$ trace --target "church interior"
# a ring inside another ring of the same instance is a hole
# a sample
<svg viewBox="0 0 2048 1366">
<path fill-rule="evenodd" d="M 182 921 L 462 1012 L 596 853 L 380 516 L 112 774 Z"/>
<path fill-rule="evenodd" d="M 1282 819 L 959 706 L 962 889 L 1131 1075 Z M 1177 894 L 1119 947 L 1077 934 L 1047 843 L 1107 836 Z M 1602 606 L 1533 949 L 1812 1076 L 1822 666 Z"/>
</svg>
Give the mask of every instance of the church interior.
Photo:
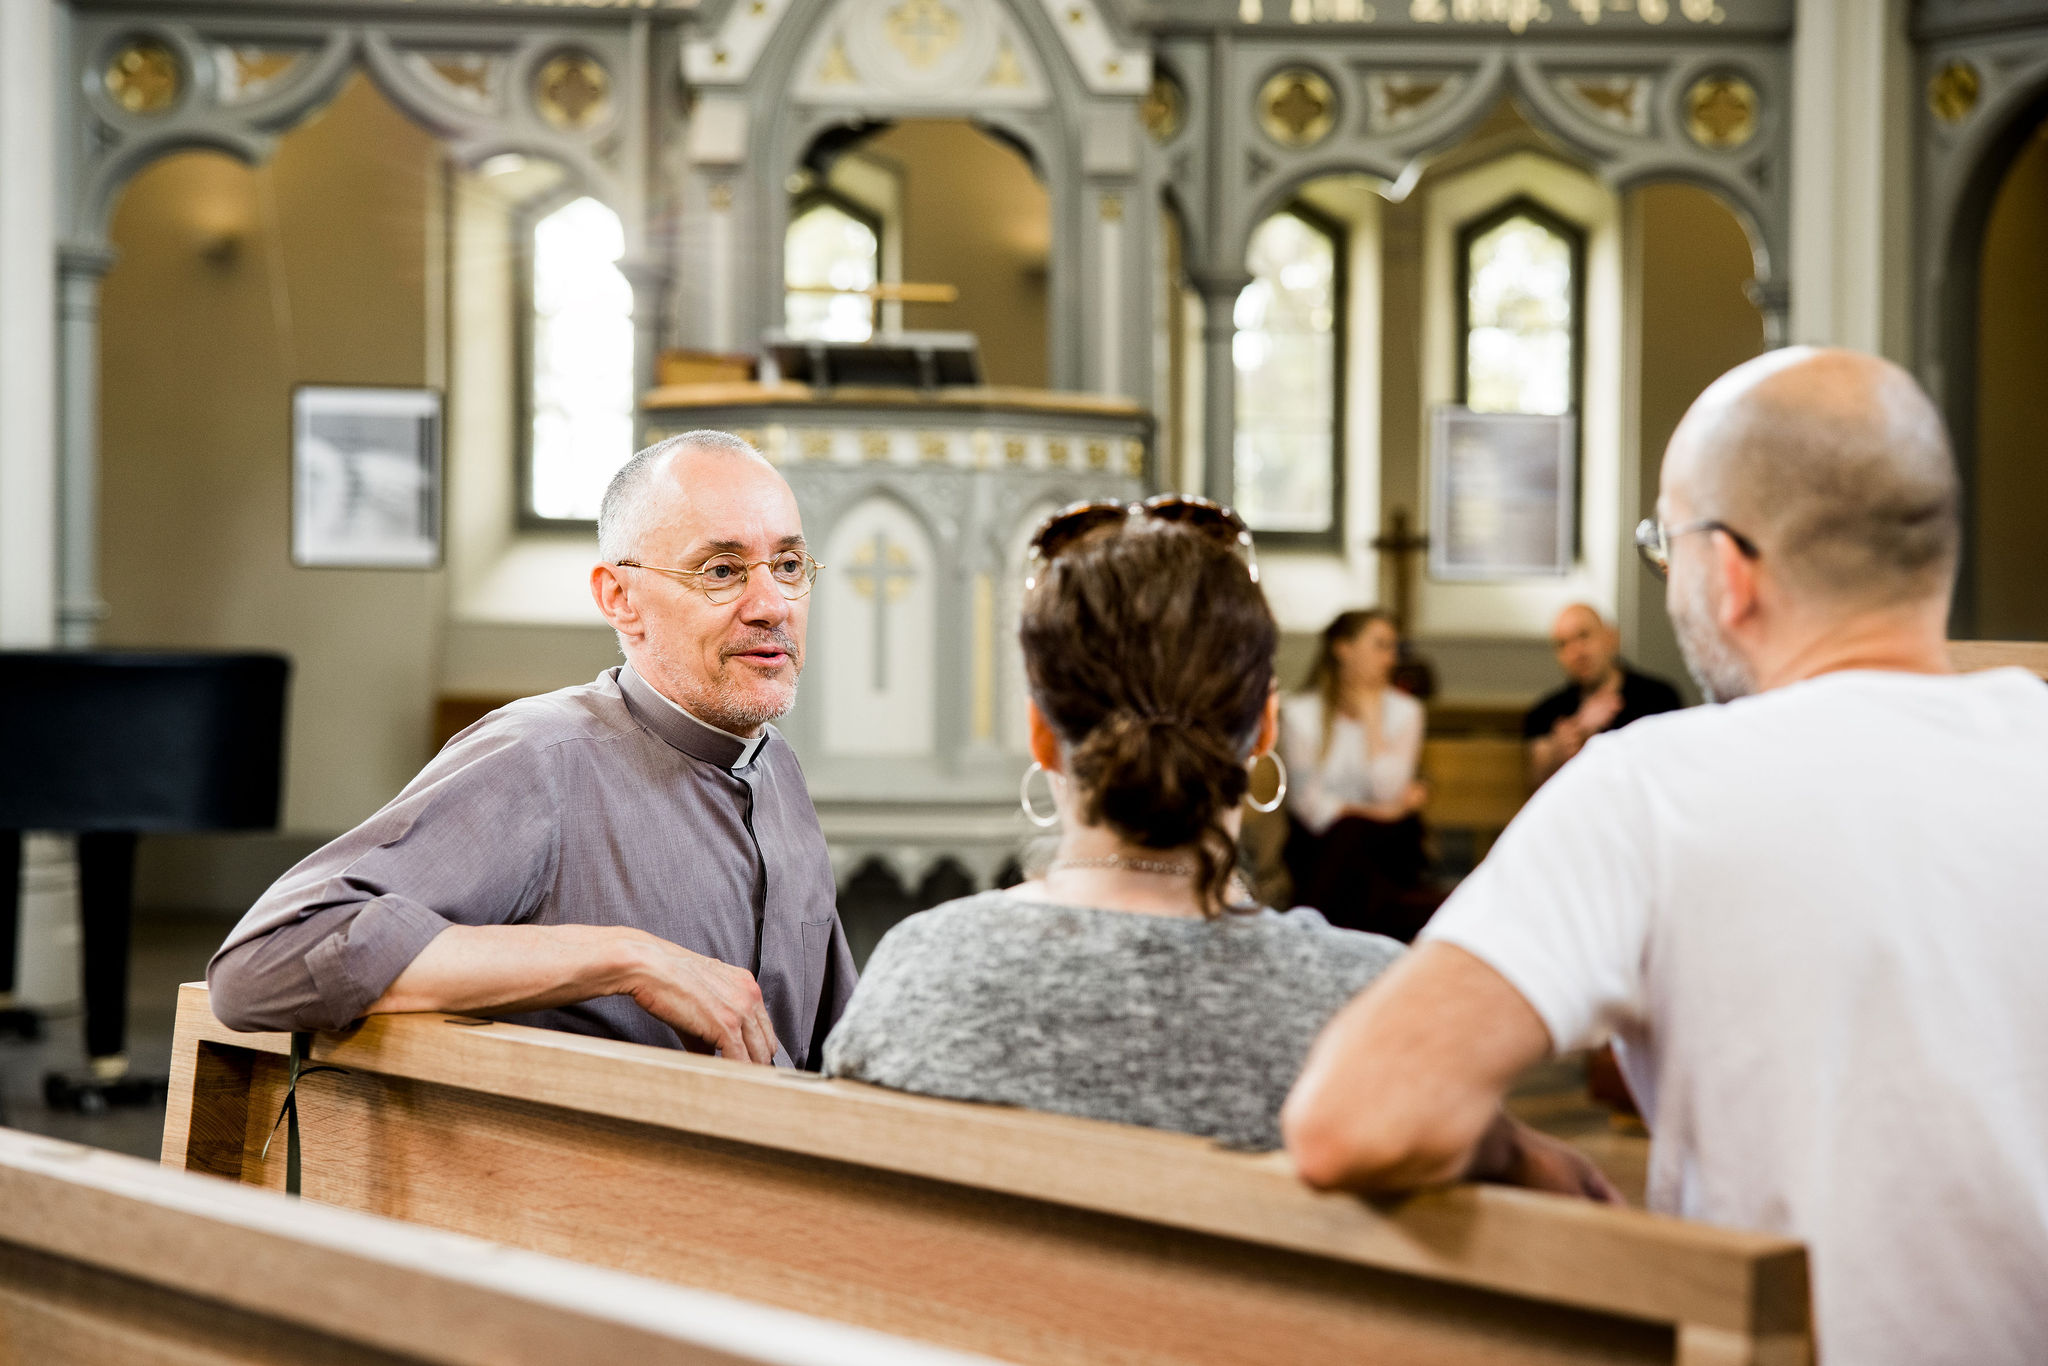
<svg viewBox="0 0 2048 1366">
<path fill-rule="evenodd" d="M 1716 376 L 1779 345 L 1852 346 L 1910 369 L 1942 409 L 1963 475 L 1964 533 L 1954 641 L 2048 642 L 2048 472 L 2037 415 L 2048 329 L 2048 3 L 2000 0 L 0 0 L 0 708 L 13 912 L 0 926 L 0 1124 L 281 1189 L 281 1158 L 243 1156 L 284 1119 L 302 1062 L 357 1069 L 427 1117 L 415 1128 L 307 1104 L 308 1182 L 323 1112 L 368 1144 L 422 1156 L 438 1141 L 528 1178 L 677 1179 L 634 1145 L 658 1129 L 776 1221 L 806 1189 L 847 1172 L 843 1216 L 969 1262 L 982 1250 L 1098 1329 L 1030 1329 L 1021 1287 L 983 1322 L 967 1289 L 930 1319 L 809 1270 L 732 1262 L 700 1289 L 788 1304 L 920 1345 L 1021 1360 L 1258 1360 L 1267 1298 L 1301 1296 L 1297 1360 L 1379 1340 L 1391 1359 L 1791 1361 L 1716 1319 L 1448 1249 L 1466 1218 L 1511 1242 L 1520 1207 L 1444 1205 L 1439 1226 L 1300 1231 L 1245 1207 L 1269 1172 L 1219 1168 L 1212 1200 L 1192 1147 L 1179 1192 L 1115 1195 L 1146 1160 L 1074 1129 L 1102 1203 L 1026 1208 L 1051 1188 L 1014 1133 L 819 1096 L 832 1151 L 751 1168 L 739 1147 L 803 1114 L 804 1095 L 642 1101 L 620 1071 L 614 1112 L 577 1100 L 568 1051 L 513 1076 L 477 1036 L 376 1057 L 364 1042 L 236 1044 L 179 991 L 285 870 L 389 803 L 454 735 L 509 702 L 588 682 L 622 660 L 587 588 L 603 491 L 634 450 L 697 428 L 736 433 L 793 489 L 819 573 L 802 691 L 778 727 L 803 765 L 856 963 L 911 912 L 1031 875 L 1036 835 L 1016 801 L 1031 755 L 1017 637 L 1032 528 L 1065 503 L 1186 492 L 1234 506 L 1251 532 L 1286 693 L 1306 687 L 1326 624 L 1375 607 L 1399 630 L 1398 684 L 1421 698 L 1430 887 L 1443 893 L 1478 863 L 1530 795 L 1523 716 L 1564 681 L 1553 623 L 1580 603 L 1614 626 L 1621 661 L 1702 701 L 1634 539 L 1678 419 Z M 1639 1205 L 1650 1139 L 1595 1057 L 1567 1055 L 1523 1077 L 1510 1109 L 1582 1149 Z M 160 694 L 168 732 L 92 719 L 98 682 L 66 682 L 62 661 L 129 658 L 193 670 Z M 580 1260 L 554 1233 L 379 1190 L 330 1202 Z M 1685 1246 L 1615 1227 L 1590 1255 L 1690 1273 L 1777 1265 L 1777 1245 Z M 1286 817 L 1248 817 L 1243 876 L 1266 904 L 1289 904 Z M 635 1280 L 588 1281 L 583 1342 L 633 1343 Z M 1175 1274 L 1214 1293 L 1177 1336 L 1117 1338 L 1118 1315 L 1173 1317 Z M 376 1346 L 425 1359 L 525 1360 L 508 1341 L 466 1358 L 425 1308 L 415 1337 Z M 816 1339 L 802 1359 L 921 1360 L 904 1341 Z M 1346 1304 L 1317 1257 L 1352 1257 L 1380 1280 Z M 581 1276 L 677 1277 L 628 1252 Z M 503 1321 L 544 1313 L 538 1258 Z M 933 1176 L 885 1154 L 929 1142 Z M 220 1239 L 273 1228 L 253 1204 Z M 453 1137 L 464 1104 L 499 1128 Z M 1344 1337 L 1377 1312 L 1393 1337 Z"/>
</svg>

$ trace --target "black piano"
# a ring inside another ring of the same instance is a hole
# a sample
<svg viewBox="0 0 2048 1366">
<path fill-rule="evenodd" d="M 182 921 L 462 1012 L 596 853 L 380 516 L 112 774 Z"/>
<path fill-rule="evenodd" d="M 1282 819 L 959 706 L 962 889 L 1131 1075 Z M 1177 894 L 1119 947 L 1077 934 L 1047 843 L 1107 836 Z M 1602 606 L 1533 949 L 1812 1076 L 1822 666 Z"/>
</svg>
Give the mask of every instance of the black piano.
<svg viewBox="0 0 2048 1366">
<path fill-rule="evenodd" d="M 107 1105 L 146 1101 L 162 1091 L 162 1079 L 129 1076 L 126 1067 L 127 984 L 135 849 L 139 833 L 274 829 L 278 814 L 288 659 L 276 654 L 211 654 L 128 651 L 0 651 L 0 994 L 15 989 L 22 831 L 76 832 L 78 845 L 86 1049 L 91 1066 L 80 1074 L 51 1073 L 44 1082 L 50 1105 L 96 1113 Z M 37 1029 L 35 1018 L 15 1010 L 0 1023 L 24 1034 Z"/>
</svg>

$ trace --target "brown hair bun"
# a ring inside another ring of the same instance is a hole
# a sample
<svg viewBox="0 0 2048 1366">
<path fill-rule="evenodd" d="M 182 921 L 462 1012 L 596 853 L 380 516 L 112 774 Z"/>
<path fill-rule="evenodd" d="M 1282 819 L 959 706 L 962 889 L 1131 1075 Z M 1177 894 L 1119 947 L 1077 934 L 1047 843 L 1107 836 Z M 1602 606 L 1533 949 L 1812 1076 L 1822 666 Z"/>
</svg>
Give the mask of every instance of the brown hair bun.
<svg viewBox="0 0 2048 1366">
<path fill-rule="evenodd" d="M 1208 914 L 1224 909 L 1237 846 L 1221 820 L 1243 800 L 1248 784 L 1246 761 L 1272 688 L 1277 629 L 1265 599 L 1234 552 L 1209 536 L 1170 524 L 1142 521 L 1093 534 L 1055 557 L 1025 600 L 1020 636 L 1032 699 L 1068 748 L 1068 771 L 1084 822 L 1107 825 L 1131 843 L 1154 849 L 1196 848 L 1198 889 Z"/>
</svg>

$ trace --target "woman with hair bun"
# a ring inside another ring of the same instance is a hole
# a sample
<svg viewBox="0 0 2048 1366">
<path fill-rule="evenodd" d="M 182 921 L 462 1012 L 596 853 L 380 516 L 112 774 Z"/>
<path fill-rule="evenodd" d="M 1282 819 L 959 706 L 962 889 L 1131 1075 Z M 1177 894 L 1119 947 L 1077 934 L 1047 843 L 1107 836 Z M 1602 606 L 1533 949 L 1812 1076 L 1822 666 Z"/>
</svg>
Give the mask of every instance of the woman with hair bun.
<svg viewBox="0 0 2048 1366">
<path fill-rule="evenodd" d="M 1032 772 L 1025 775 L 1026 814 L 1060 829 L 1057 852 L 1041 878 L 1008 890 L 971 896 L 908 918 L 882 939 L 823 1054 L 826 1072 L 929 1095 L 991 1102 L 1206 1135 L 1245 1149 L 1278 1148 L 1277 1113 L 1317 1031 L 1347 1000 L 1394 961 L 1400 946 L 1381 937 L 1332 928 L 1312 909 L 1279 914 L 1243 901 L 1235 875 L 1240 814 L 1254 767 L 1276 766 L 1275 622 L 1257 585 L 1249 535 L 1233 512 L 1207 501 L 1168 494 L 1143 505 L 1086 504 L 1055 514 L 1034 537 L 1020 634 L 1028 683 Z"/>
</svg>

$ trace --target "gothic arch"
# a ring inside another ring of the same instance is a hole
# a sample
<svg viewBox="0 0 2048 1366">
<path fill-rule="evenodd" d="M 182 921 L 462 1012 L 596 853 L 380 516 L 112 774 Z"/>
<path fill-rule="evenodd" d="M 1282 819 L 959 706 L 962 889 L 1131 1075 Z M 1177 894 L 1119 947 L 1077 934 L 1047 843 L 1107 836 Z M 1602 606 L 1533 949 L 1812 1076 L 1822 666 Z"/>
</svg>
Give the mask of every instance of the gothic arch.
<svg viewBox="0 0 2048 1366">
<path fill-rule="evenodd" d="M 1919 353 L 1921 378 L 1942 409 L 1957 460 L 1963 493 L 1964 534 L 1955 592 L 1952 633 L 1965 637 L 1975 629 L 1978 550 L 1973 532 L 1978 486 L 1979 321 L 1983 247 L 1997 197 L 2027 140 L 2048 118 L 2048 35 L 2041 36 L 2031 60 L 2006 65 L 2007 77 L 1953 132 L 1942 128 L 1938 119 L 1922 111 L 1922 185 L 1931 192 L 1920 236 L 1923 316 Z"/>
<path fill-rule="evenodd" d="M 495 154 L 516 152 L 556 162 L 584 191 L 621 210 L 626 206 L 630 155 L 606 159 L 603 150 L 646 98 L 623 37 L 607 30 L 563 27 L 534 30 L 476 29 L 455 40 L 445 27 L 395 21 L 378 26 L 337 23 L 281 29 L 274 37 L 248 38 L 249 28 L 212 18 L 130 17 L 113 12 L 85 15 L 75 24 L 80 54 L 70 132 L 75 162 L 85 169 L 70 209 L 69 238 L 86 247 L 103 247 L 114 207 L 127 183 L 154 160 L 184 150 L 216 150 L 254 167 L 270 160 L 280 137 L 327 107 L 354 72 L 361 69 L 393 107 L 445 144 L 452 159 L 472 168 Z M 610 113 L 574 135 L 551 129 L 537 108 L 532 85 L 542 62 L 569 50 L 589 53 L 603 65 L 611 82 Z M 137 113 L 114 101 L 98 75 L 123 47 L 138 40 L 159 44 L 176 56 L 180 84 L 174 100 L 159 112 Z M 437 76 L 426 54 L 471 56 L 491 73 L 495 101 L 466 104 Z M 289 68 L 247 99 L 236 96 L 227 67 L 237 48 L 270 51 L 292 58 Z"/>
</svg>

